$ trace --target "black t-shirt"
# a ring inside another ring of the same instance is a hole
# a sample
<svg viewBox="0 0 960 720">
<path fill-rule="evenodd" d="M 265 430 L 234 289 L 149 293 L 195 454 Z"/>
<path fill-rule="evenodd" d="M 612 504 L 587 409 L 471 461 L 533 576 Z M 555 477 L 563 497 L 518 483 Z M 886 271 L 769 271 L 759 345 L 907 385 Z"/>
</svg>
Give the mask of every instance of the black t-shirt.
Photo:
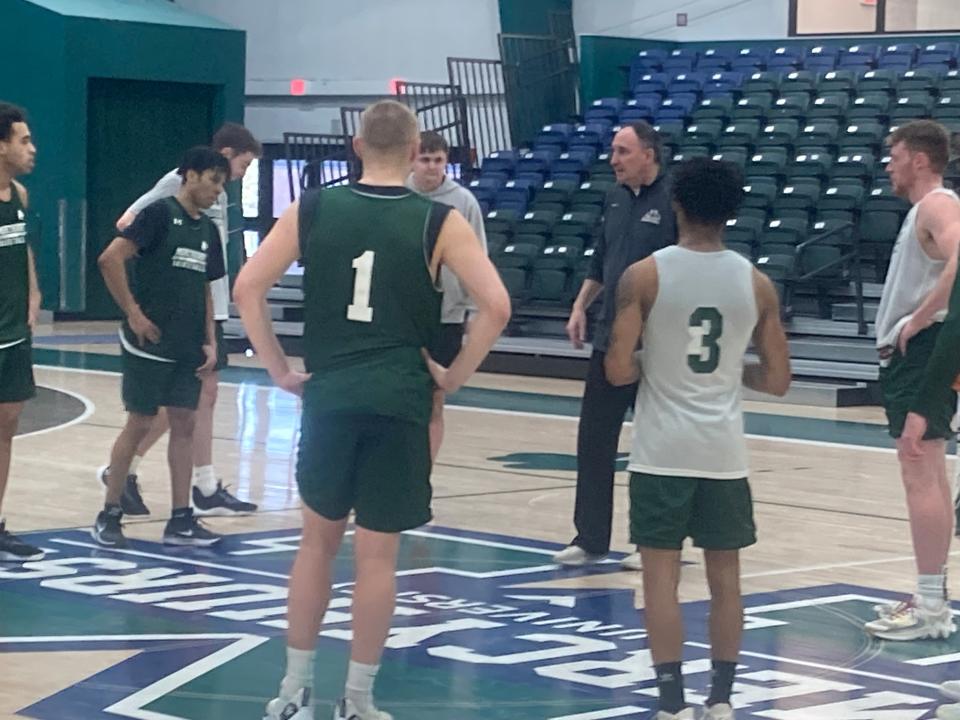
<svg viewBox="0 0 960 720">
<path fill-rule="evenodd" d="M 132 284 L 132 292 L 142 311 L 161 331 L 159 343 L 146 343 L 141 347 L 125 321 L 123 328 L 126 345 L 156 358 L 194 363 L 203 361 L 202 345 L 206 342 L 206 299 L 207 283 L 226 275 L 219 233 L 212 221 L 204 215 L 193 219 L 175 198 L 165 198 L 146 207 L 121 235 L 136 244 L 139 252 L 135 262 L 135 280 Z"/>
</svg>

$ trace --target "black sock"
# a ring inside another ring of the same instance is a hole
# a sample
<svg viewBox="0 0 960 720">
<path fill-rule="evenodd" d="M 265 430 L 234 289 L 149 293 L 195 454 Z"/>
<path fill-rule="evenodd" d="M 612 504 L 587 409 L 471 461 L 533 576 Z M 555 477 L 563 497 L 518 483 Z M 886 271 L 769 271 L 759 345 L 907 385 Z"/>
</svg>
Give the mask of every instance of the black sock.
<svg viewBox="0 0 960 720">
<path fill-rule="evenodd" d="M 683 681 L 680 662 L 673 662 L 660 664 L 655 666 L 659 696 L 659 709 L 670 714 L 676 714 L 685 708 Z"/>
<path fill-rule="evenodd" d="M 192 508 L 188 507 L 177 508 L 173 508 L 171 518 L 174 520 L 187 520 L 192 514 Z"/>
<path fill-rule="evenodd" d="M 105 503 L 104 508 L 104 512 L 108 515 L 113 515 L 118 516 L 122 515 L 122 509 L 120 504 L 110 503 Z"/>
<path fill-rule="evenodd" d="M 717 704 L 730 704 L 730 700 L 737 664 L 736 662 L 718 660 L 714 660 L 712 664 L 711 687 L 711 692 L 706 704 L 707 708 Z"/>
</svg>

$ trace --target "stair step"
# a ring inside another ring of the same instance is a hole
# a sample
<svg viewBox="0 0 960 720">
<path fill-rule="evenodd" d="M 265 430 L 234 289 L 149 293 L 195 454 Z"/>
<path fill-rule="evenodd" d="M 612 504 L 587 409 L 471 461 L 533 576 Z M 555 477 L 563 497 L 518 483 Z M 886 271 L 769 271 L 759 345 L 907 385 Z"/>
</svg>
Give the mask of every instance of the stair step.
<svg viewBox="0 0 960 720">
<path fill-rule="evenodd" d="M 822 407 L 848 407 L 876 403 L 875 391 L 865 383 L 839 384 L 826 382 L 794 381 L 786 395 L 779 398 L 745 389 L 743 398 L 750 401 Z"/>
<path fill-rule="evenodd" d="M 831 308 L 832 319 L 843 321 L 851 321 L 856 322 L 857 318 L 857 303 L 834 303 Z M 875 322 L 879 304 L 872 301 L 864 301 L 864 315 L 867 322 Z"/>
</svg>

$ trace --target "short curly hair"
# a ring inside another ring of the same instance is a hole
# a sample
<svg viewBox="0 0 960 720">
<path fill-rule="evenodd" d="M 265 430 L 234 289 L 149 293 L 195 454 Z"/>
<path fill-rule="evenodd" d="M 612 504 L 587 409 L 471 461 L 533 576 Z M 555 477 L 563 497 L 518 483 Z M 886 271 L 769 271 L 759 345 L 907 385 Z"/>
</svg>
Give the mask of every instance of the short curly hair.
<svg viewBox="0 0 960 720">
<path fill-rule="evenodd" d="M 721 225 L 735 216 L 742 202 L 744 194 L 743 186 L 744 182 L 743 174 L 739 167 L 731 163 L 700 157 L 685 161 L 674 167 L 672 195 L 674 201 L 683 212 L 689 222 L 700 225 Z"/>
</svg>

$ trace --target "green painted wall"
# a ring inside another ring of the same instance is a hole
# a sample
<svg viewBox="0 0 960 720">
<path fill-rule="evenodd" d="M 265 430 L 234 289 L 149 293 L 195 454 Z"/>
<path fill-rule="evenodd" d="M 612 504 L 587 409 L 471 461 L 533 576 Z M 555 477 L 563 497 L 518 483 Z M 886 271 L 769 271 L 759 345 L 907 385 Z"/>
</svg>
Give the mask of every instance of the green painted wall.
<svg viewBox="0 0 960 720">
<path fill-rule="evenodd" d="M 551 35 L 550 28 L 549 12 L 554 11 L 572 13 L 572 0 L 500 0 L 499 5 L 500 9 L 501 29 L 503 33 L 535 35 Z"/>
<path fill-rule="evenodd" d="M 27 107 L 38 147 L 38 163 L 33 175 L 25 179 L 42 228 L 42 244 L 37 254 L 45 308 L 78 311 L 83 309 L 85 282 L 99 282 L 99 278 L 84 277 L 83 261 L 84 228 L 80 209 L 84 200 L 94 204 L 98 198 L 87 197 L 87 98 L 89 78 L 101 78 L 206 84 L 218 87 L 213 113 L 214 127 L 225 120 L 243 121 L 245 70 L 245 33 L 209 23 L 189 24 L 190 14 L 178 11 L 183 24 L 119 21 L 112 16 L 98 18 L 65 16 L 27 0 L 3 0 L 5 33 L 5 52 L 25 71 L 0 75 L 0 98 Z M 58 218 L 61 201 L 65 201 L 66 284 L 60 288 Z M 123 7 L 117 0 L 85 0 L 82 6 L 86 13 L 98 7 L 106 13 Z M 156 5 L 157 17 L 171 19 L 167 0 L 147 0 Z M 145 179 L 142 187 L 128 188 L 132 200 L 157 179 Z M 171 148 L 171 156 L 163 164 L 172 167 L 183 148 Z M 46 5 L 55 5 L 54 0 L 39 0 Z"/>
<path fill-rule="evenodd" d="M 893 36 L 806 38 L 799 38 L 745 41 L 707 41 L 683 43 L 678 42 L 601 36 L 582 35 L 580 55 L 581 92 L 585 105 L 600 97 L 620 97 L 624 92 L 628 76 L 621 68 L 628 67 L 635 54 L 643 49 L 660 48 L 671 49 L 681 47 L 704 49 L 712 47 L 750 47 L 766 48 L 787 47 L 799 45 L 808 46 L 821 42 L 825 45 L 853 44 L 857 42 L 891 44 L 899 42 L 909 42 L 924 44 L 942 41 L 956 42 L 957 36 Z"/>
</svg>

